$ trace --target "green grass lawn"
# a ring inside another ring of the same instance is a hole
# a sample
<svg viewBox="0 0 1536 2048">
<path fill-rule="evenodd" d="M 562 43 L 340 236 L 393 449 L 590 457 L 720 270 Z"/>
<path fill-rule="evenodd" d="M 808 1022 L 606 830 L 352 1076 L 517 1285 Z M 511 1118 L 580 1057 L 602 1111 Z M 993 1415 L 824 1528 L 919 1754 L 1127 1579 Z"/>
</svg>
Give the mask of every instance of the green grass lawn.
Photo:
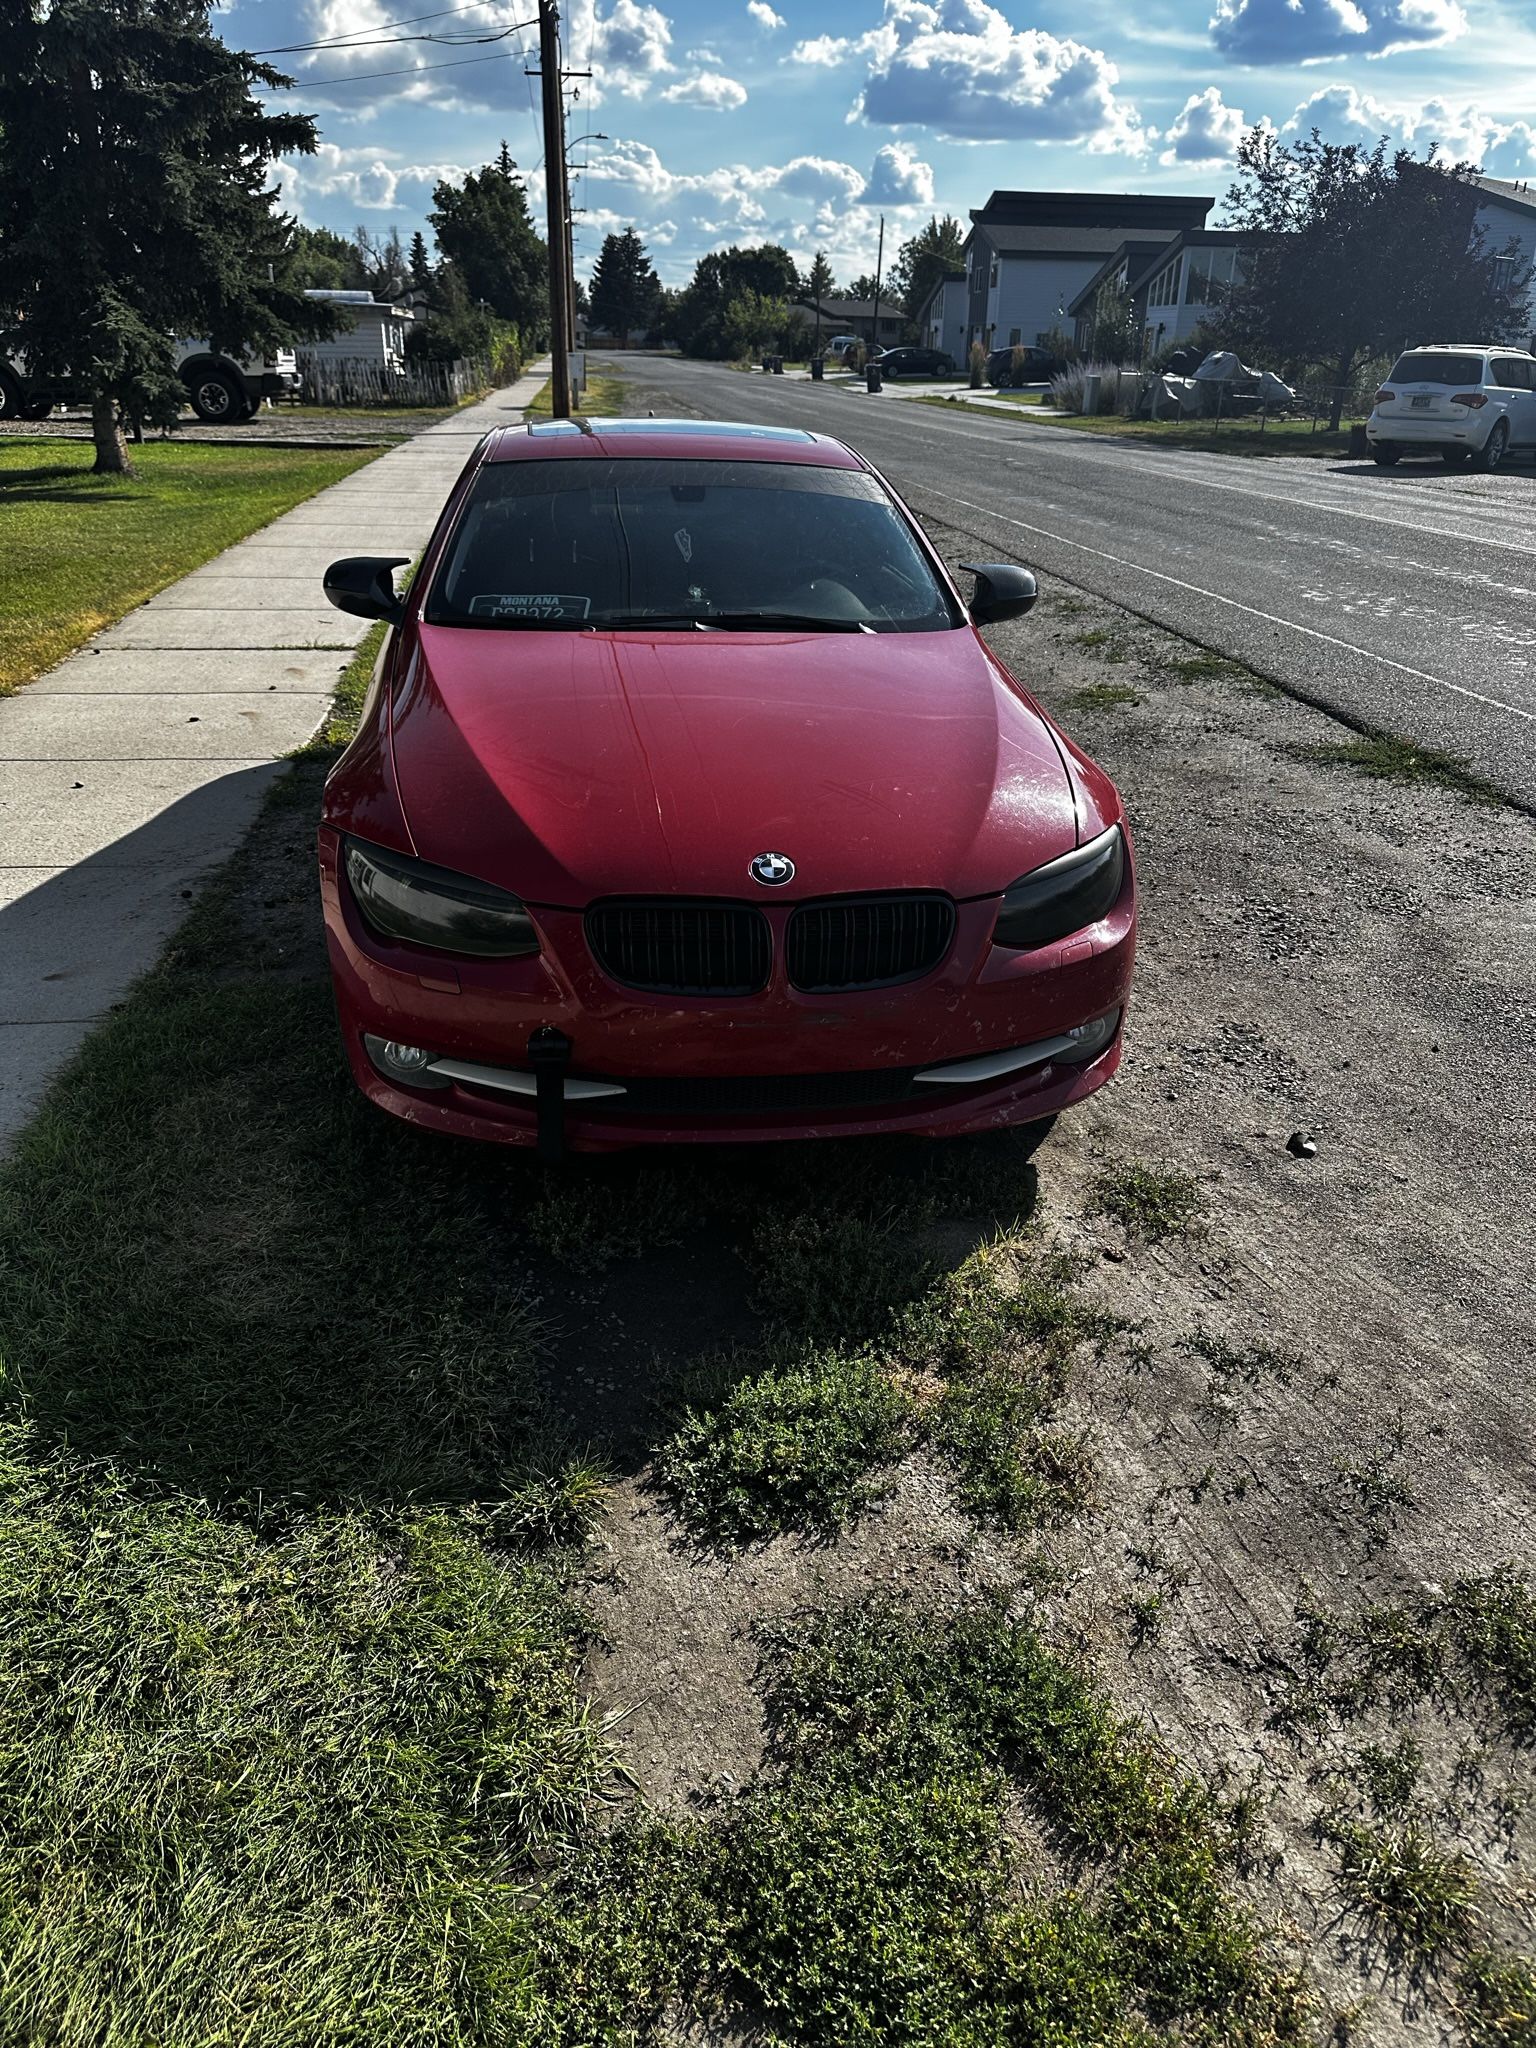
<svg viewBox="0 0 1536 2048">
<path fill-rule="evenodd" d="M 1045 412 L 1039 409 L 1050 401 L 1047 395 L 996 390 L 986 395 L 1028 410 L 1028 423 L 1090 434 L 1133 439 L 1168 448 L 1210 450 L 1232 454 L 1337 457 L 1348 453 L 1348 428 L 1333 433 L 1303 420 L 1272 421 L 1264 427 L 1227 422 L 1126 420 L 1113 415 L 1092 417 Z M 944 404 L 951 401 L 936 398 L 926 402 Z"/>
<path fill-rule="evenodd" d="M 623 415 L 625 385 L 618 375 L 598 373 L 589 376 L 584 393 L 575 410 L 578 417 L 617 417 Z M 552 417 L 552 385 L 547 379 L 527 409 L 528 419 L 547 419 Z"/>
<path fill-rule="evenodd" d="M 29 438 L 0 441 L 0 511 L 5 533 L 5 573 L 0 579 L 0 693 L 26 682 L 150 596 L 297 504 L 371 460 L 377 451 L 366 449 L 296 449 L 151 441 L 133 450 L 137 479 L 93 477 L 88 445 Z"/>
</svg>

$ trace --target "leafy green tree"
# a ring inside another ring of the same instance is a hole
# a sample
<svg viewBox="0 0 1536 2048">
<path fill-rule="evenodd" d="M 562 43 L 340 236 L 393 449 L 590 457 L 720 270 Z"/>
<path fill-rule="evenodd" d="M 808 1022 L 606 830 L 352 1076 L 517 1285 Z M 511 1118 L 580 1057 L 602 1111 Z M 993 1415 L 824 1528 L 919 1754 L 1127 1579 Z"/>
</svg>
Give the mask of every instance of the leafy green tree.
<svg viewBox="0 0 1536 2048">
<path fill-rule="evenodd" d="M 632 226 L 620 234 L 606 235 L 593 272 L 589 311 L 594 325 L 619 336 L 626 347 L 633 330 L 647 331 L 655 325 L 661 309 L 661 289 L 644 246 Z"/>
<path fill-rule="evenodd" d="M 516 324 L 528 336 L 547 326 L 548 251 L 533 227 L 524 184 L 504 142 L 496 163 L 466 177 L 460 186 L 441 181 L 434 189 L 434 210 L 428 215 L 441 255 L 455 265 L 471 301 L 481 301 L 499 318 Z"/>
<path fill-rule="evenodd" d="M 289 83 L 272 68 L 228 47 L 212 34 L 206 0 L 6 0 L 0 106 L 0 353 L 22 352 L 32 369 L 79 391 L 90 405 L 98 473 L 131 474 L 124 420 L 174 421 L 183 398 L 171 340 L 176 335 L 207 336 L 215 347 L 238 357 L 333 329 L 334 310 L 304 296 L 288 275 L 290 229 L 267 186 L 269 167 L 279 156 L 313 153 L 317 134 L 308 116 L 267 113 L 251 88 Z"/>
<path fill-rule="evenodd" d="M 684 353 L 718 359 L 731 354 L 731 343 L 726 331 L 726 314 L 731 301 L 748 292 L 768 299 L 790 301 L 799 290 L 799 276 L 789 252 L 780 245 L 766 244 L 754 247 L 734 246 L 699 259 L 689 286 L 673 302 L 667 324 Z"/>
<path fill-rule="evenodd" d="M 1133 301 L 1122 284 L 1110 277 L 1099 288 L 1094 297 L 1091 334 L 1087 349 L 1090 359 L 1120 365 L 1139 361 L 1140 345 Z"/>
<path fill-rule="evenodd" d="M 727 354 L 732 358 L 761 352 L 775 347 L 783 336 L 791 319 L 789 302 L 785 298 L 773 297 L 748 289 L 737 294 L 728 302 L 723 319 L 723 336 Z"/>
<path fill-rule="evenodd" d="M 361 289 L 365 282 L 363 265 L 354 241 L 328 229 L 294 225 L 284 278 L 294 289 Z"/>
<path fill-rule="evenodd" d="M 848 296 L 856 300 L 873 301 L 877 292 L 877 284 L 883 299 L 888 303 L 893 301 L 894 295 L 886 286 L 883 279 L 878 280 L 874 274 L 865 273 L 856 277 L 848 288 Z"/>
<path fill-rule="evenodd" d="M 1513 242 L 1494 250 L 1475 217 L 1482 195 L 1473 166 L 1418 159 L 1405 149 L 1325 144 L 1315 128 L 1307 139 L 1283 146 L 1270 129 L 1256 125 L 1240 143 L 1237 180 L 1228 196 L 1228 222 L 1250 238 L 1248 259 L 1214 325 L 1228 346 L 1298 371 L 1322 373 L 1332 384 L 1331 424 L 1337 430 L 1350 381 L 1362 362 L 1416 340 L 1460 333 L 1496 340 L 1518 337 L 1526 325 L 1532 269 Z"/>
<path fill-rule="evenodd" d="M 917 234 L 903 244 L 889 268 L 885 282 L 891 297 L 899 302 L 909 318 L 916 319 L 937 282 L 947 272 L 963 268 L 964 233 L 957 219 L 946 214 L 942 219 L 935 216 Z"/>
</svg>

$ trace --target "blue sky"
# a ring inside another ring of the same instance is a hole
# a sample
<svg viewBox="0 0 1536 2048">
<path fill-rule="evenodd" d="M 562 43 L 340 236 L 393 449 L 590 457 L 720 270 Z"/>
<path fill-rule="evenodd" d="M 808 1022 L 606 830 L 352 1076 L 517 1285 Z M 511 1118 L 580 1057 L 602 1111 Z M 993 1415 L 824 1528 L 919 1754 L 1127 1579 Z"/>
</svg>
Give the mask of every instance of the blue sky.
<svg viewBox="0 0 1536 2048">
<path fill-rule="evenodd" d="M 565 0 L 565 64 L 592 72 L 572 107 L 571 135 L 602 131 L 571 154 L 589 167 L 577 180 L 578 267 L 588 269 L 606 229 L 636 225 L 666 282 L 685 282 L 698 255 L 734 241 L 782 240 L 804 263 L 824 248 L 841 282 L 874 264 L 877 218 L 885 213 L 888 249 L 936 210 L 965 218 L 996 187 L 1225 193 L 1239 134 L 1260 119 L 1289 134 L 1317 125 L 1331 140 L 1391 138 L 1477 160 L 1499 177 L 1536 177 L 1536 0 L 1134 0 L 689 0 Z M 302 82 L 281 100 L 316 116 L 322 149 L 280 169 L 284 206 L 304 221 L 343 230 L 423 227 L 433 183 L 488 162 L 504 136 L 542 206 L 536 82 L 524 77 L 536 40 L 527 29 L 484 42 L 535 12 L 517 0 L 480 0 L 443 14 L 444 0 L 237 0 L 215 17 L 224 39 L 247 49 L 326 41 L 333 47 L 270 58 Z"/>
</svg>

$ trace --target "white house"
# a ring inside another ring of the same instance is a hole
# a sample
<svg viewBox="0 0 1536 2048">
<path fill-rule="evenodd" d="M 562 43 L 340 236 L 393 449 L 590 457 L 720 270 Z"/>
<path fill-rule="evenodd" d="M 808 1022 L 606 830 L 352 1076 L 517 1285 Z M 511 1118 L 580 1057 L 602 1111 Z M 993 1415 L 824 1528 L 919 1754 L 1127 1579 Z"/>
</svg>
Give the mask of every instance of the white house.
<svg viewBox="0 0 1536 2048">
<path fill-rule="evenodd" d="M 965 340 L 992 348 L 1039 343 L 1070 326 L 1069 308 L 1092 278 L 1127 242 L 1159 247 L 1183 230 L 1201 227 L 1214 202 L 1212 198 L 1139 194 L 1065 193 L 997 190 L 984 207 L 971 211 L 972 228 L 965 245 L 968 286 Z"/>
<path fill-rule="evenodd" d="M 330 339 L 306 342 L 305 351 L 320 362 L 361 361 L 389 372 L 405 370 L 405 340 L 414 316 L 412 307 L 406 302 L 376 301 L 368 290 L 332 289 L 309 289 L 304 295 L 336 303 L 349 316 Z"/>
<path fill-rule="evenodd" d="M 1125 242 L 1091 277 L 1069 307 L 1077 346 L 1086 353 L 1095 353 L 1095 310 L 1099 293 L 1106 284 L 1129 297 L 1141 339 L 1140 355 L 1144 360 L 1168 345 L 1185 340 L 1224 303 L 1226 291 L 1239 274 L 1244 238 L 1238 231 L 1199 227 L 1184 230 L 1163 243 Z"/>
<path fill-rule="evenodd" d="M 1484 247 L 1494 255 L 1495 261 L 1521 267 L 1536 261 L 1536 196 L 1528 182 L 1479 177 L 1476 181 L 1485 195 L 1474 216 L 1477 225 L 1484 230 Z M 1533 280 L 1526 330 L 1519 338 L 1526 348 L 1536 348 L 1536 280 Z M 1504 253 L 1512 241 L 1516 246 L 1508 254 Z"/>
<path fill-rule="evenodd" d="M 968 282 L 964 269 L 945 272 L 935 284 L 927 300 L 919 310 L 917 321 L 922 346 L 943 351 L 959 367 L 966 353 L 966 317 Z"/>
</svg>

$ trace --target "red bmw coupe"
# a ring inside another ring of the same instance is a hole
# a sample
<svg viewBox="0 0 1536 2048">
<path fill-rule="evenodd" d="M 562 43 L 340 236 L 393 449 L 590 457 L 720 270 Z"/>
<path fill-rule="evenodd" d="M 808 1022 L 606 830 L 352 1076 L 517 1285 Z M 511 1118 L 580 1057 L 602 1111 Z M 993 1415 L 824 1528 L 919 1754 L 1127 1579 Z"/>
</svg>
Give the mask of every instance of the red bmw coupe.
<svg viewBox="0 0 1536 2048">
<path fill-rule="evenodd" d="M 505 428 L 479 444 L 449 499 L 406 598 L 395 596 L 392 561 L 353 557 L 327 571 L 326 594 L 343 610 L 391 623 L 358 735 L 329 777 L 318 841 L 325 917 L 342 1032 L 356 1082 L 376 1104 L 413 1124 L 542 1150 L 902 1132 L 944 1137 L 1044 1119 L 1102 1086 L 1119 1065 L 1136 922 L 1131 850 L 1117 790 L 1007 672 L 976 629 L 1030 608 L 1035 579 L 1012 564 L 977 567 L 967 603 L 910 512 L 870 464 L 833 439 L 801 430 L 640 419 Z"/>
</svg>

